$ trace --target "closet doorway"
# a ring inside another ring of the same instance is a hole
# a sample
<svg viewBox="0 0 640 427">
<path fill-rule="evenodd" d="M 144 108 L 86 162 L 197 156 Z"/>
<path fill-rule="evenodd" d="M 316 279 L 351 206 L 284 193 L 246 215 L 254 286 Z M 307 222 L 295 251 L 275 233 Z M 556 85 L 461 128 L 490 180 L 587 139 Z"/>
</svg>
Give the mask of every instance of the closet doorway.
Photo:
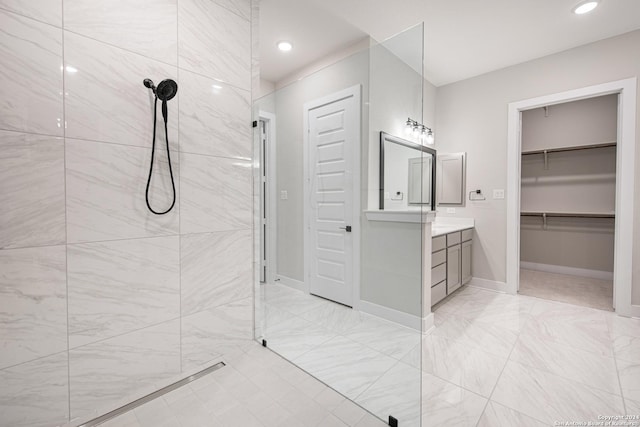
<svg viewBox="0 0 640 427">
<path fill-rule="evenodd" d="M 615 238 L 615 208 L 618 93 L 527 110 L 522 113 L 520 202 L 520 294 L 605 310 L 613 311 L 613 281 Z"/>
<path fill-rule="evenodd" d="M 516 294 L 520 288 L 521 232 L 522 212 L 538 215 L 539 226 L 544 227 L 545 218 L 549 229 L 551 216 L 542 214 L 557 213 L 554 221 L 563 220 L 568 221 L 572 219 L 560 215 L 566 212 L 555 211 L 555 207 L 544 207 L 548 212 L 521 209 L 521 168 L 523 151 L 528 150 L 522 146 L 522 123 L 524 112 L 535 109 L 541 109 L 542 114 L 546 113 L 544 107 L 557 107 L 562 104 L 610 95 L 617 97 L 616 144 L 614 148 L 613 141 L 598 142 L 609 146 L 579 150 L 565 150 L 554 155 L 563 154 L 567 156 L 573 152 L 615 148 L 615 191 L 613 212 L 608 211 L 568 212 L 574 216 L 578 213 L 590 213 L 592 218 L 572 218 L 593 221 L 603 220 L 613 221 L 614 227 L 613 274 L 613 292 L 612 305 L 618 315 L 627 316 L 640 316 L 640 305 L 632 304 L 632 278 L 633 264 L 632 260 L 634 212 L 635 141 L 636 137 L 636 108 L 637 78 L 631 78 L 510 103 L 508 117 L 507 176 L 507 276 L 506 291 Z M 549 168 L 552 154 L 549 146 L 546 157 L 543 149 L 541 154 L 543 171 L 545 156 Z M 584 270 L 605 271 L 590 266 Z M 564 149 L 571 145 L 565 144 L 557 146 Z M 574 145 L 588 145 L 583 143 Z"/>
</svg>

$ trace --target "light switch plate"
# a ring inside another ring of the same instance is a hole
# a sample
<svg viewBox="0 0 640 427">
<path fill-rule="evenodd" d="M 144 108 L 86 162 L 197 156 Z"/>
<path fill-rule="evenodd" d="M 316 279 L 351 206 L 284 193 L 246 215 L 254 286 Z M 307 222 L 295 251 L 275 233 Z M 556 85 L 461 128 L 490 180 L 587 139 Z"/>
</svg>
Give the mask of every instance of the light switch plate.
<svg viewBox="0 0 640 427">
<path fill-rule="evenodd" d="M 288 191 L 286 190 L 282 190 L 280 194 L 281 201 L 282 200 L 288 200 Z"/>
<path fill-rule="evenodd" d="M 493 192 L 493 199 L 503 199 L 505 198 L 505 194 L 504 189 L 494 189 Z"/>
<path fill-rule="evenodd" d="M 451 214 L 455 214 L 456 213 L 456 209 L 451 207 L 450 207 L 446 209 L 446 212 Z"/>
</svg>

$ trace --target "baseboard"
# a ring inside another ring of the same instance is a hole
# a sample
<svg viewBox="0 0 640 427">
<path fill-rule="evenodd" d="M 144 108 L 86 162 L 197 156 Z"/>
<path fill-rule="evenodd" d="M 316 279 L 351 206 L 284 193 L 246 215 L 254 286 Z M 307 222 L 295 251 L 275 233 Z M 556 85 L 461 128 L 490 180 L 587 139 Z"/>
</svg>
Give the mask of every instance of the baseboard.
<svg viewBox="0 0 640 427">
<path fill-rule="evenodd" d="M 422 330 L 422 319 L 418 316 L 413 315 L 366 301 L 361 300 L 359 305 L 360 307 L 360 311 L 379 317 L 392 322 L 397 323 L 415 330 L 420 331 Z"/>
<path fill-rule="evenodd" d="M 308 293 L 307 289 L 304 282 L 284 276 L 276 274 L 275 277 L 274 283 L 278 283 L 287 286 L 305 293 Z"/>
<path fill-rule="evenodd" d="M 473 277 L 467 286 L 472 286 L 491 290 L 506 293 L 512 294 L 516 294 L 517 292 L 516 286 L 507 284 L 508 283 Z"/>
<path fill-rule="evenodd" d="M 631 305 L 631 316 L 636 318 L 640 318 L 640 305 Z"/>
<path fill-rule="evenodd" d="M 435 315 L 433 312 L 429 312 L 422 320 L 422 328 L 423 334 L 427 335 L 428 334 L 435 330 Z"/>
<path fill-rule="evenodd" d="M 586 269 L 562 266 L 537 263 L 520 261 L 520 267 L 524 269 L 560 274 L 593 278 L 603 280 L 613 280 L 613 272 Z"/>
</svg>

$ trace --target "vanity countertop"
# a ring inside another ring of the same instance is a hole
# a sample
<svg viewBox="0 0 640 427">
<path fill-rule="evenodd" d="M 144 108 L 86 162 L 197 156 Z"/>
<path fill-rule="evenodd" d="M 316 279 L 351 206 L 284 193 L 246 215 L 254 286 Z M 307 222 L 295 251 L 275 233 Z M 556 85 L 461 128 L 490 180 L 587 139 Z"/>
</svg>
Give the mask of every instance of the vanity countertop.
<svg viewBox="0 0 640 427">
<path fill-rule="evenodd" d="M 459 224 L 453 225 L 454 224 L 441 225 L 436 223 L 432 223 L 432 237 L 436 237 L 458 231 L 474 228 L 474 225 L 463 225 Z"/>
<path fill-rule="evenodd" d="M 435 237 L 463 230 L 470 229 L 474 228 L 475 222 L 473 218 L 442 217 L 437 216 L 432 224 L 432 237 Z"/>
<path fill-rule="evenodd" d="M 417 209 L 412 210 L 368 210 L 364 212 L 369 221 L 401 222 L 410 223 L 426 223 L 434 221 L 436 217 L 436 212 Z"/>
</svg>

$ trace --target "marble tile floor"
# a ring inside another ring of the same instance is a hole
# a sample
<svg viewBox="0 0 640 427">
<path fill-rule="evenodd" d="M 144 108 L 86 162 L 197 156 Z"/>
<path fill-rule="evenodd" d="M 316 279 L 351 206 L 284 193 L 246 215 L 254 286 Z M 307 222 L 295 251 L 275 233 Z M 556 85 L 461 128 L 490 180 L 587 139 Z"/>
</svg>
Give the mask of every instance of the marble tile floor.
<svg viewBox="0 0 640 427">
<path fill-rule="evenodd" d="M 545 299 L 604 310 L 613 311 L 613 281 L 546 272 L 520 269 L 520 294 Z"/>
<path fill-rule="evenodd" d="M 104 423 L 100 427 L 281 427 L 290 426 L 313 427 L 317 426 L 340 427 L 384 427 L 384 423 L 360 407 L 271 351 L 256 343 L 246 349 L 246 353 L 225 358 L 226 366 Z"/>
<path fill-rule="evenodd" d="M 620 317 L 611 312 L 519 295 L 509 295 L 467 286 L 435 306 L 436 328 L 411 346 L 408 337 L 401 335 L 392 347 L 370 342 L 366 326 L 382 328 L 383 321 L 283 287 L 268 289 L 264 299 L 265 315 L 261 324 L 271 349 L 252 346 L 243 354 L 225 359 L 228 366 L 104 424 L 109 427 L 218 426 L 386 426 L 377 416 L 392 412 L 402 420 L 400 426 L 551 426 L 558 421 L 595 421 L 599 415 L 640 415 L 640 320 Z M 317 378 L 334 381 L 335 391 L 294 365 L 302 366 Z M 379 334 L 389 333 L 393 327 L 404 328 L 389 323 Z M 295 315 L 288 311 L 289 304 L 295 304 Z M 339 355 L 345 363 L 336 366 L 335 360 Z M 283 357 L 278 356 L 278 339 Z M 363 407 L 354 404 L 345 397 L 353 399 Z"/>
</svg>

